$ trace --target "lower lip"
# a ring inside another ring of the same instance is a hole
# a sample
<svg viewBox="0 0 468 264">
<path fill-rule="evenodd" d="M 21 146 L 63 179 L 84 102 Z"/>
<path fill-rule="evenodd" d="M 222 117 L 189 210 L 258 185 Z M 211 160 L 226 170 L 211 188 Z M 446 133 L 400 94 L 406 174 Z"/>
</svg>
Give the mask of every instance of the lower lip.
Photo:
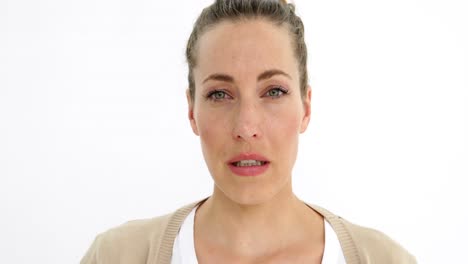
<svg viewBox="0 0 468 264">
<path fill-rule="evenodd" d="M 265 172 L 269 167 L 269 163 L 265 163 L 264 165 L 258 166 L 247 166 L 241 167 L 235 166 L 232 164 L 228 164 L 228 166 L 233 173 L 239 176 L 257 176 Z"/>
</svg>

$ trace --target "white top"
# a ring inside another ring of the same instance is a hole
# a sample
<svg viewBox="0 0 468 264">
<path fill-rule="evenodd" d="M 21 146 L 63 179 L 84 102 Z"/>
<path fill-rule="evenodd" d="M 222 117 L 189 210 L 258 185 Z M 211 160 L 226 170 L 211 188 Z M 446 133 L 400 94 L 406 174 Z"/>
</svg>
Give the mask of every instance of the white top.
<svg viewBox="0 0 468 264">
<path fill-rule="evenodd" d="M 194 237 L 193 233 L 196 206 L 184 221 L 174 242 L 171 264 L 198 264 L 197 261 L 194 244 Z M 324 220 L 325 228 L 325 246 L 322 260 L 322 264 L 346 264 L 342 250 L 335 232 L 326 220 Z"/>
</svg>

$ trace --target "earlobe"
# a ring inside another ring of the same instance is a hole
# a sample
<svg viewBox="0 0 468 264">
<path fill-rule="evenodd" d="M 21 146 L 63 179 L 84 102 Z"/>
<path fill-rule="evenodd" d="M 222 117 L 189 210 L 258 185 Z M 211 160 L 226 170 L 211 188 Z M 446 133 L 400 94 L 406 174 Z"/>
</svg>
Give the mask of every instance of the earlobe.
<svg viewBox="0 0 468 264">
<path fill-rule="evenodd" d="M 304 110 L 304 114 L 301 125 L 300 133 L 301 133 L 305 132 L 308 126 L 310 120 L 311 114 L 311 93 L 312 93 L 310 85 L 308 85 L 306 91 L 306 95 L 304 99 L 303 100 Z"/>
<path fill-rule="evenodd" d="M 194 102 L 191 97 L 189 88 L 186 91 L 186 95 L 188 106 L 188 116 L 190 123 L 191 126 L 194 133 L 194 134 L 198 136 L 199 134 L 196 122 L 194 116 Z"/>
</svg>

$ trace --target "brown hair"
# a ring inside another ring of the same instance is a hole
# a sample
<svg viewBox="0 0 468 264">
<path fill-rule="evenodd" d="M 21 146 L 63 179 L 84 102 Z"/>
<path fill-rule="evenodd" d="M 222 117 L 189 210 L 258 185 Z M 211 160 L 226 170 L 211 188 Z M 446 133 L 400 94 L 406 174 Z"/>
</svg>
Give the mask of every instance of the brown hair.
<svg viewBox="0 0 468 264">
<path fill-rule="evenodd" d="M 284 0 L 216 0 L 214 3 L 204 9 L 199 16 L 196 21 L 186 47 L 186 57 L 189 69 L 188 75 L 189 89 L 192 101 L 195 97 L 195 85 L 193 75 L 193 69 L 197 64 L 196 50 L 198 41 L 204 32 L 223 21 L 238 21 L 242 19 L 263 18 L 279 26 L 286 24 L 291 35 L 294 49 L 294 53 L 298 62 L 300 78 L 300 87 L 302 96 L 305 96 L 308 79 L 307 74 L 307 48 L 304 39 L 304 27 L 301 19 L 295 13 L 295 8 L 294 4 L 288 3 Z"/>
</svg>

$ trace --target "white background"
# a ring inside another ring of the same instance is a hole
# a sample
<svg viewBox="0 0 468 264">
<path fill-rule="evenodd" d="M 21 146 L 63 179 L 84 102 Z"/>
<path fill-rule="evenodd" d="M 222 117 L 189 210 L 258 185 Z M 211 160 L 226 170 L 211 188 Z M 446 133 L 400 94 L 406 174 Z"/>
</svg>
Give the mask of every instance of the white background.
<svg viewBox="0 0 468 264">
<path fill-rule="evenodd" d="M 78 263 L 97 234 L 131 219 L 152 217 L 170 212 L 186 204 L 210 195 L 213 183 L 204 163 L 197 137 L 192 134 L 186 114 L 185 90 L 187 86 L 184 47 L 196 16 L 210 1 L 88 0 L 82 1 L 34 0 L 0 0 L 0 263 Z M 468 214 L 466 209 L 468 166 L 468 10 L 465 0 L 354 0 L 303 1 L 296 1 L 298 13 L 304 20 L 309 51 L 310 82 L 313 88 L 312 119 L 308 131 L 301 136 L 300 151 L 293 177 L 295 193 L 303 200 L 321 205 L 353 222 L 380 229 L 398 241 L 418 258 L 420 263 L 460 263 L 465 261 Z"/>
</svg>

